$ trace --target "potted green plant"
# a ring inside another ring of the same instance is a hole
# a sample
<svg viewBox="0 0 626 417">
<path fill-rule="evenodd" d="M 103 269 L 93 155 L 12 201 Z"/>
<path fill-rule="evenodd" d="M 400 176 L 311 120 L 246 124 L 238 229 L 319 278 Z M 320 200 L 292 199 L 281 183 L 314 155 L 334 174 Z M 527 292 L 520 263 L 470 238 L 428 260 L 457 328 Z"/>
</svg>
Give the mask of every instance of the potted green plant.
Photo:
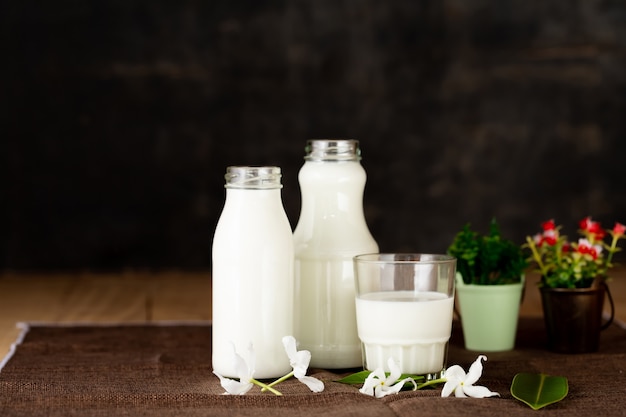
<svg viewBox="0 0 626 417">
<path fill-rule="evenodd" d="M 620 239 L 624 238 L 626 227 L 622 224 L 616 222 L 612 230 L 604 230 L 599 222 L 593 221 L 591 217 L 586 217 L 578 223 L 580 238 L 576 241 L 569 241 L 567 237 L 561 233 L 561 226 L 556 226 L 554 219 L 543 222 L 541 232 L 527 238 L 524 247 L 531 252 L 529 259 L 536 267 L 541 276 L 539 283 L 549 348 L 554 351 L 567 353 L 595 352 L 599 346 L 600 331 L 609 326 L 613 319 L 614 310 L 613 301 L 607 283 L 609 277 L 608 272 L 613 266 L 612 259 L 614 254 L 622 249 L 617 246 Z M 608 320 L 602 325 L 602 317 L 605 295 L 609 300 L 611 311 Z M 609 236 L 608 244 L 604 239 Z"/>
<path fill-rule="evenodd" d="M 448 253 L 457 258 L 457 269 L 456 292 L 466 349 L 489 352 L 510 350 L 514 348 L 521 300 L 524 284 L 524 273 L 527 263 L 520 245 L 502 237 L 499 226 L 495 219 L 491 220 L 488 233 L 482 234 L 471 229 L 467 223 L 456 236 L 448 249 Z"/>
</svg>

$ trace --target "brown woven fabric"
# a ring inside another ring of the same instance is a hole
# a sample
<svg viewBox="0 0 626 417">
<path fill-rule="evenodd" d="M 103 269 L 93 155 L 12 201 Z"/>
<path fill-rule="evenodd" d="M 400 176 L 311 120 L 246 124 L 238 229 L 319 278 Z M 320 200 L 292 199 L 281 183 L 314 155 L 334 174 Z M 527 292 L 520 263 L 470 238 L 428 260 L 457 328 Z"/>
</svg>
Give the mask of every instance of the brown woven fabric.
<svg viewBox="0 0 626 417">
<path fill-rule="evenodd" d="M 210 325 L 96 326 L 58 327 L 32 326 L 13 356 L 0 373 L 0 416 L 108 416 L 112 415 L 153 416 L 205 416 L 222 415 L 255 416 L 351 415 L 380 417 L 399 415 L 442 416 L 469 415 L 510 417 L 529 414 L 532 410 L 510 396 L 509 387 L 514 375 L 519 372 L 537 372 L 567 376 L 571 391 L 565 400 L 541 410 L 544 415 L 585 416 L 596 414 L 604 416 L 625 416 L 626 410 L 626 331 L 614 325 L 603 332 L 600 351 L 592 354 L 568 355 L 550 353 L 544 349 L 544 328 L 540 319 L 521 319 L 516 349 L 510 352 L 490 353 L 480 384 L 500 393 L 500 398 L 476 399 L 440 398 L 440 388 L 399 394 L 377 399 L 359 393 L 358 388 L 332 382 L 354 370 L 344 372 L 311 370 L 312 374 L 326 382 L 326 390 L 315 395 L 295 379 L 278 385 L 284 396 L 278 397 L 255 388 L 246 396 L 225 396 L 217 378 L 211 372 Z M 466 369 L 479 353 L 464 350 L 459 326 L 455 323 L 448 363 L 461 365 Z"/>
</svg>

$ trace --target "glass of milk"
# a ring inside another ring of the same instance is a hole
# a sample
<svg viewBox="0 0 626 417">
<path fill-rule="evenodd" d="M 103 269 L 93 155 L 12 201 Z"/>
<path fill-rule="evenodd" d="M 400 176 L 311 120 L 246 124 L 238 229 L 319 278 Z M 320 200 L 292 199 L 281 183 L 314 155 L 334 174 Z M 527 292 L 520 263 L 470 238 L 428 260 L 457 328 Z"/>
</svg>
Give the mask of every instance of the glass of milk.
<svg viewBox="0 0 626 417">
<path fill-rule="evenodd" d="M 387 362 L 391 356 L 399 365 L 403 374 L 422 375 L 429 380 L 441 377 L 446 365 L 448 344 L 452 329 L 456 264 L 456 257 L 439 254 L 405 254 L 384 253 L 380 254 L 365 254 L 354 257 L 356 296 L 356 314 L 358 335 L 362 345 L 363 366 L 367 371 L 382 368 L 389 373 Z"/>
</svg>

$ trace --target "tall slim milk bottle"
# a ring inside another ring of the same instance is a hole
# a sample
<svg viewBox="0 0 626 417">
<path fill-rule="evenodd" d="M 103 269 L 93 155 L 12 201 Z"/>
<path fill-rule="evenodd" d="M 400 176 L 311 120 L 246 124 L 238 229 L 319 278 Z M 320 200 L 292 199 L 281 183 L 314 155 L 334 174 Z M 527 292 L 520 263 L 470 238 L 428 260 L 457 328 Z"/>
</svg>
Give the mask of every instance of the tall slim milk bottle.
<svg viewBox="0 0 626 417">
<path fill-rule="evenodd" d="M 295 333 L 301 349 L 309 350 L 312 354 L 311 366 L 332 369 L 356 367 L 362 366 L 361 345 L 357 332 L 356 321 L 353 256 L 360 254 L 378 252 L 378 246 L 367 226 L 363 210 L 363 197 L 367 174 L 360 163 L 360 150 L 358 140 L 311 140 L 307 142 L 305 161 L 299 173 L 302 202 L 300 217 L 294 232 L 295 266 Z"/>
<path fill-rule="evenodd" d="M 294 289 L 293 272 L 294 256 L 292 232 L 281 199 L 281 172 L 279 167 L 257 167 L 242 166 L 226 168 L 226 197 L 224 207 L 215 230 L 212 252 L 212 362 L 214 371 L 226 377 L 238 377 L 233 354 L 233 347 L 245 359 L 251 343 L 255 354 L 255 378 L 275 378 L 285 375 L 292 369 L 282 343 L 282 337 L 294 334 L 293 321 L 293 293 Z"/>
</svg>

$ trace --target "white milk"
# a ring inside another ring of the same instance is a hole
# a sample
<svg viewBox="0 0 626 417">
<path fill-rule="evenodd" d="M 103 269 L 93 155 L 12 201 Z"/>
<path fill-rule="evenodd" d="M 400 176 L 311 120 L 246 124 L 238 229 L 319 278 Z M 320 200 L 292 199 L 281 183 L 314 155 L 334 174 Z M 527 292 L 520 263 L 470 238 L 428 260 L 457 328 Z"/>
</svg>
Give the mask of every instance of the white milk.
<svg viewBox="0 0 626 417">
<path fill-rule="evenodd" d="M 381 367 L 388 372 L 387 360 L 391 357 L 398 362 L 403 373 L 421 375 L 441 372 L 445 366 L 447 343 L 451 334 L 454 298 L 438 292 L 423 292 L 416 298 L 413 291 L 391 291 L 365 294 L 356 299 L 358 333 L 364 348 L 366 368 L 372 370 Z"/>
<path fill-rule="evenodd" d="M 296 302 L 297 339 L 301 348 L 312 352 L 311 366 L 323 368 L 348 368 L 362 366 L 361 347 L 356 328 L 356 316 L 354 302 L 354 286 L 353 275 L 349 269 L 353 267 L 351 257 L 347 256 L 350 260 L 325 258 L 311 259 L 297 259 L 296 264 L 296 277 L 300 278 L 298 291 L 300 295 Z"/>
<path fill-rule="evenodd" d="M 365 171 L 359 162 L 359 158 L 354 152 L 348 159 L 324 160 L 306 160 L 299 173 L 299 179 L 302 195 L 302 207 L 299 221 L 294 231 L 296 292 L 295 299 L 295 329 L 299 347 L 312 353 L 311 366 L 332 369 L 358 367 L 362 365 L 361 347 L 356 328 L 356 316 L 354 302 L 355 293 L 353 257 L 358 254 L 378 252 L 378 246 L 367 228 L 363 210 L 363 196 L 366 179 Z M 334 141 L 319 141 L 329 143 L 334 146 Z"/>
<path fill-rule="evenodd" d="M 256 358 L 256 378 L 277 378 L 292 370 L 282 343 L 282 336 L 293 335 L 293 245 L 291 228 L 283 208 L 279 188 L 269 189 L 244 189 L 228 188 L 223 212 L 216 227 L 213 245 L 212 282 L 213 299 L 212 330 L 213 369 L 224 376 L 231 377 L 238 376 L 232 360 L 232 341 L 238 352 L 245 358 L 247 346 L 252 342 Z"/>
</svg>

